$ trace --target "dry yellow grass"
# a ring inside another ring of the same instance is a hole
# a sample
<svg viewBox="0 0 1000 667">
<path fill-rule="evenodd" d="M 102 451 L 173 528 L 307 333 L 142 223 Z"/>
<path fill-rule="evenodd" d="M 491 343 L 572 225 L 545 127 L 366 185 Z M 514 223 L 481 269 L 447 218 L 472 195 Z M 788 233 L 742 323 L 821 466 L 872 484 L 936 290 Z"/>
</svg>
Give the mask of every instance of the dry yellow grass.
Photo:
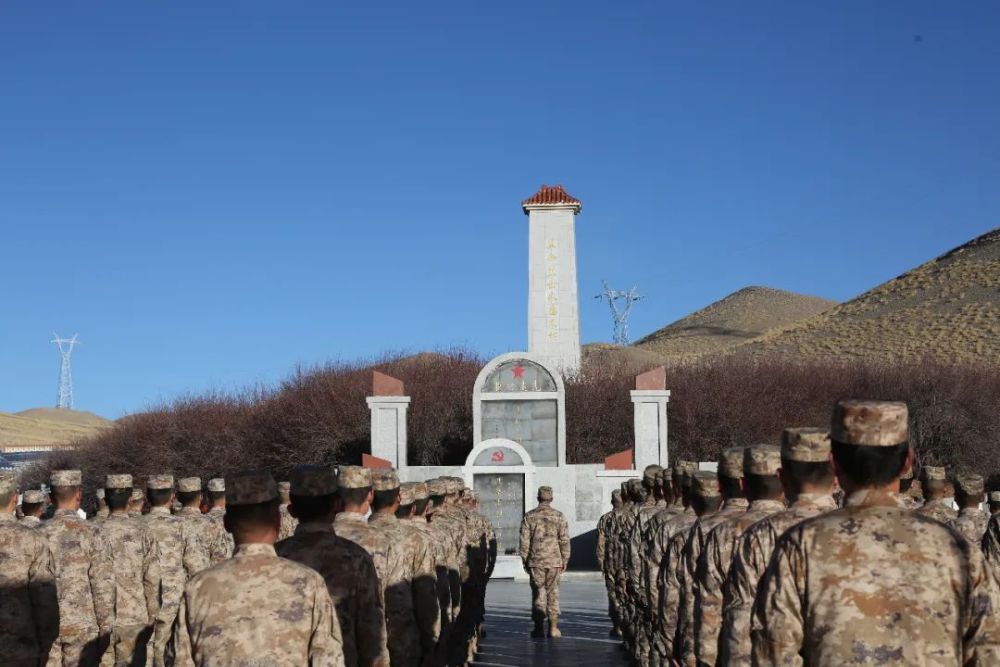
<svg viewBox="0 0 1000 667">
<path fill-rule="evenodd" d="M 33 447 L 54 446 L 63 445 L 78 439 L 92 436 L 114 423 L 88 412 L 42 408 L 37 408 L 14 414 L 0 412 L 0 448 Z"/>
<path fill-rule="evenodd" d="M 1000 232 L 998 228 L 859 296 L 814 317 L 769 331 L 757 338 L 735 346 L 732 350 L 756 355 L 777 355 L 810 360 L 835 359 L 875 360 L 893 363 L 933 359 L 946 362 L 1000 364 Z"/>
</svg>

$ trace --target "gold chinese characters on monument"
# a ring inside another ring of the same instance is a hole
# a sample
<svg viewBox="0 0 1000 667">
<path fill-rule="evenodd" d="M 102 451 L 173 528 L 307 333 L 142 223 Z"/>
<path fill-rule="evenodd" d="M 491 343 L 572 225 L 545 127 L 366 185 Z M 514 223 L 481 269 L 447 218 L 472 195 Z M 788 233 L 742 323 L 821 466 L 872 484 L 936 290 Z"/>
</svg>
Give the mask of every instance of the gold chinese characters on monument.
<svg viewBox="0 0 1000 667">
<path fill-rule="evenodd" d="M 546 243 L 545 263 L 546 271 L 545 282 L 546 338 L 548 342 L 558 342 L 560 337 L 559 326 L 559 287 L 558 264 L 558 242 L 554 239 L 549 239 Z"/>
</svg>

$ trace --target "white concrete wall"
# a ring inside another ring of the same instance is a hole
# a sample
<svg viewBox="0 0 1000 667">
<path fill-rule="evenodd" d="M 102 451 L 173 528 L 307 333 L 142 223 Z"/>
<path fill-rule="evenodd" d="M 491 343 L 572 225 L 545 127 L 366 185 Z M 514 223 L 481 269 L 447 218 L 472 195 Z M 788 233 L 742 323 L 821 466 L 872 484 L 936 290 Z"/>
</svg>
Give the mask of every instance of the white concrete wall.
<svg viewBox="0 0 1000 667">
<path fill-rule="evenodd" d="M 575 215 L 571 207 L 551 209 L 529 209 L 529 282 L 528 315 L 528 351 L 547 358 L 567 376 L 574 376 L 579 372 L 581 351 L 580 344 L 575 242 Z M 549 309 L 552 304 L 550 296 L 554 296 L 558 314 L 551 317 Z"/>
</svg>

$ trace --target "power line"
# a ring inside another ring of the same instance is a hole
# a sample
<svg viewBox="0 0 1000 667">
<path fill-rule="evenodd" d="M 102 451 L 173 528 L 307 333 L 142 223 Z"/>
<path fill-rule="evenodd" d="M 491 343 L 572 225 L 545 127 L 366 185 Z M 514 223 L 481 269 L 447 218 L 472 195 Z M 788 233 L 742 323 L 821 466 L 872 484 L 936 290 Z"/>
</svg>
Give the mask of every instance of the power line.
<svg viewBox="0 0 1000 667">
<path fill-rule="evenodd" d="M 74 347 L 80 343 L 77 339 L 78 334 L 74 334 L 72 338 L 66 339 L 54 333 L 54 339 L 50 342 L 56 344 L 60 353 L 61 359 L 57 405 L 57 409 L 73 409 L 74 403 L 71 367 L 71 355 Z"/>
<path fill-rule="evenodd" d="M 628 319 L 635 302 L 643 298 L 637 292 L 637 286 L 633 286 L 629 291 L 610 289 L 606 282 L 602 280 L 603 288 L 602 293 L 595 296 L 596 299 L 608 301 L 613 321 L 613 343 L 624 346 L 630 344 L 628 325 Z"/>
</svg>

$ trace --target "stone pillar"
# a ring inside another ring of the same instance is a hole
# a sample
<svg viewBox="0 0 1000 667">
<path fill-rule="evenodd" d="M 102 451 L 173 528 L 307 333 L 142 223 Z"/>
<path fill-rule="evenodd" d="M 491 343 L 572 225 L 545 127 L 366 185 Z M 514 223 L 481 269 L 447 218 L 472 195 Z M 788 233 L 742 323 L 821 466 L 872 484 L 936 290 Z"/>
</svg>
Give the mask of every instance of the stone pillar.
<svg viewBox="0 0 1000 667">
<path fill-rule="evenodd" d="M 399 380 L 378 372 L 373 371 L 373 396 L 366 398 L 371 414 L 371 455 L 389 461 L 393 468 L 399 469 L 407 467 L 407 426 L 406 417 L 411 398 L 404 395 L 404 384 Z"/>
<path fill-rule="evenodd" d="M 636 376 L 635 389 L 630 392 L 634 408 L 634 426 L 635 438 L 634 457 L 636 470 L 643 470 L 647 465 L 656 464 L 667 467 L 669 462 L 667 442 L 668 436 L 668 425 L 667 406 L 670 396 L 670 391 L 666 389 L 666 372 L 664 367 L 659 367 Z"/>
<path fill-rule="evenodd" d="M 543 358 L 556 367 L 564 376 L 573 377 L 579 372 L 581 360 L 575 242 L 575 216 L 581 211 L 581 202 L 570 195 L 560 186 L 542 186 L 538 193 L 521 203 L 529 222 L 528 351 Z"/>
</svg>

